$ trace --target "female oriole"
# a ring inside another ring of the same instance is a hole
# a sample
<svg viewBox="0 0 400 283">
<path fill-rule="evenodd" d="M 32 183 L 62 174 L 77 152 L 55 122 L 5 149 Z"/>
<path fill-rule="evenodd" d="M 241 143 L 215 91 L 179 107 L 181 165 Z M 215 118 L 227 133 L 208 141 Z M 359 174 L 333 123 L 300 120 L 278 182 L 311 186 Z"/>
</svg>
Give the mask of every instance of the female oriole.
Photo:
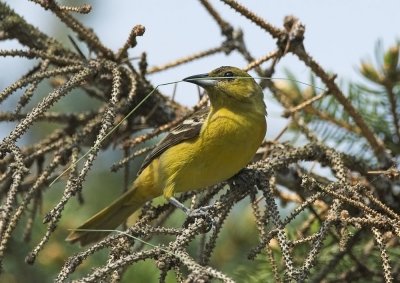
<svg viewBox="0 0 400 283">
<path fill-rule="evenodd" d="M 266 111 L 262 90 L 252 77 L 245 72 L 237 68 L 224 66 L 216 69 L 207 74 L 194 75 L 183 80 L 204 87 L 209 97 L 211 106 L 200 110 L 170 132 L 147 157 L 130 189 L 111 204 L 96 214 L 80 226 L 67 237 L 67 241 L 74 242 L 79 242 L 83 245 L 96 241 L 105 236 L 105 232 L 82 231 L 86 230 L 105 230 L 114 229 L 119 225 L 146 202 L 163 194 L 166 198 L 176 204 L 178 203 L 172 196 L 176 193 L 202 189 L 220 182 L 229 178 L 238 172 L 250 162 L 265 136 L 266 130 Z"/>
</svg>

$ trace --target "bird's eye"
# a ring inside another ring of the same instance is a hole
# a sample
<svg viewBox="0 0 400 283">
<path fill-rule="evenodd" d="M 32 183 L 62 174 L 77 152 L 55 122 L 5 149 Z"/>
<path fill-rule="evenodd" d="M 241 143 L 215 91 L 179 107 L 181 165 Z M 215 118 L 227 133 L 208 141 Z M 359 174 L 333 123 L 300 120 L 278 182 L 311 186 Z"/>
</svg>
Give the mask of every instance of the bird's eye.
<svg viewBox="0 0 400 283">
<path fill-rule="evenodd" d="M 229 72 L 226 72 L 224 73 L 224 77 L 233 77 L 234 76 L 233 72 L 227 71 Z"/>
</svg>

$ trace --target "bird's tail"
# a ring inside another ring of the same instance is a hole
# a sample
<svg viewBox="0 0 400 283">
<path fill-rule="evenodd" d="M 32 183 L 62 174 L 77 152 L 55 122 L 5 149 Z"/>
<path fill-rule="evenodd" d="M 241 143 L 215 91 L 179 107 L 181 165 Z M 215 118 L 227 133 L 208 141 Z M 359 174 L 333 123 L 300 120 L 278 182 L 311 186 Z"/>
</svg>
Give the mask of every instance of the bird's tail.
<svg viewBox="0 0 400 283">
<path fill-rule="evenodd" d="M 134 183 L 132 188 L 122 195 L 110 205 L 100 211 L 89 219 L 84 223 L 69 234 L 65 241 L 72 243 L 78 242 L 83 246 L 97 241 L 105 237 L 105 236 L 111 232 L 100 231 L 102 230 L 111 230 L 116 228 L 134 212 L 140 208 L 148 199 L 148 198 L 143 195 Z M 82 231 L 86 229 L 92 231 Z M 99 231 L 93 231 L 98 229 Z"/>
</svg>

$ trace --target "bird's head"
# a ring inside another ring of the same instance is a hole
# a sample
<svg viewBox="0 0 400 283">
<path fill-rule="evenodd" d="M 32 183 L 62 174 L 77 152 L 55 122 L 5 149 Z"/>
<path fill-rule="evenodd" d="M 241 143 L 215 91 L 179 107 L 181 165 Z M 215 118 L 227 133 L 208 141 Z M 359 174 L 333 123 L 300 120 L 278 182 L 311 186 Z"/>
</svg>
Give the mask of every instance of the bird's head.
<svg viewBox="0 0 400 283">
<path fill-rule="evenodd" d="M 185 78 L 184 81 L 196 84 L 205 89 L 209 95 L 212 106 L 217 107 L 225 107 L 231 105 L 243 106 L 244 107 L 248 104 L 259 104 L 260 108 L 265 108 L 263 100 L 263 93 L 261 88 L 249 74 L 239 68 L 228 66 L 223 66 L 205 74 L 196 75 Z"/>
</svg>

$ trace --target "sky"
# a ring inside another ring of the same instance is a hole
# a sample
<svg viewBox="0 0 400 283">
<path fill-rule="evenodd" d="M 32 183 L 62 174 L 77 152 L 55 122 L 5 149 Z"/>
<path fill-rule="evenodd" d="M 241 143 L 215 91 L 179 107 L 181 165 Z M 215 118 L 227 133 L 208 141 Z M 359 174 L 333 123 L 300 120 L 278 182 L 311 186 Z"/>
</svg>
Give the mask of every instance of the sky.
<svg viewBox="0 0 400 283">
<path fill-rule="evenodd" d="M 338 1 L 328 0 L 324 1 L 308 0 L 301 1 L 289 0 L 250 0 L 240 2 L 269 22 L 281 28 L 285 15 L 293 15 L 299 18 L 306 27 L 304 46 L 314 58 L 327 70 L 338 74 L 338 80 L 362 80 L 356 68 L 361 60 L 374 60 L 374 50 L 377 40 L 381 40 L 386 48 L 400 39 L 400 18 L 397 14 L 400 10 L 400 1 L 391 0 L 381 1 L 366 0 Z M 85 15 L 77 15 L 83 22 L 94 29 L 104 44 L 117 51 L 123 44 L 134 25 L 141 24 L 147 28 L 144 36 L 139 38 L 137 47 L 129 51 L 130 56 L 136 57 L 146 50 L 149 66 L 164 64 L 180 57 L 220 45 L 223 38 L 220 34 L 219 28 L 198 0 L 171 0 L 167 1 L 151 0 L 142 1 L 132 0 L 97 1 L 92 0 L 79 2 L 92 4 L 92 13 Z M 254 57 L 260 57 L 275 49 L 275 42 L 269 35 L 222 3 L 216 0 L 208 1 L 221 13 L 222 17 L 236 28 L 244 30 L 246 43 Z M 163 72 L 148 77 L 154 85 L 179 80 L 187 76 L 207 72 L 216 67 L 223 65 L 243 67 L 247 64 L 241 56 L 235 54 L 228 57 L 223 54 L 219 54 Z M 54 15 L 31 2 L 23 0 L 6 0 L 7 3 L 23 16 L 29 22 L 37 26 L 45 32 L 68 44 L 67 33 L 61 32 Z M 0 67 L 0 90 L 11 83 L 28 69 L 26 60 L 2 60 Z M 284 70 L 288 69 L 300 80 L 308 81 L 310 71 L 304 64 L 289 54 L 278 64 L 276 77 L 285 76 Z M 197 100 L 197 89 L 192 85 L 181 83 L 178 87 L 176 99 L 186 105 L 193 105 Z M 285 124 L 280 117 L 281 110 L 275 103 L 267 101 L 271 121 L 276 119 L 280 125 Z M 19 48 L 15 42 L 0 43 L 0 49 Z M 268 132 L 271 138 L 281 130 L 277 127 Z M 166 93 L 172 93 L 172 85 L 161 89 Z M 79 3 L 76 1 L 63 1 L 70 4 Z"/>
</svg>

